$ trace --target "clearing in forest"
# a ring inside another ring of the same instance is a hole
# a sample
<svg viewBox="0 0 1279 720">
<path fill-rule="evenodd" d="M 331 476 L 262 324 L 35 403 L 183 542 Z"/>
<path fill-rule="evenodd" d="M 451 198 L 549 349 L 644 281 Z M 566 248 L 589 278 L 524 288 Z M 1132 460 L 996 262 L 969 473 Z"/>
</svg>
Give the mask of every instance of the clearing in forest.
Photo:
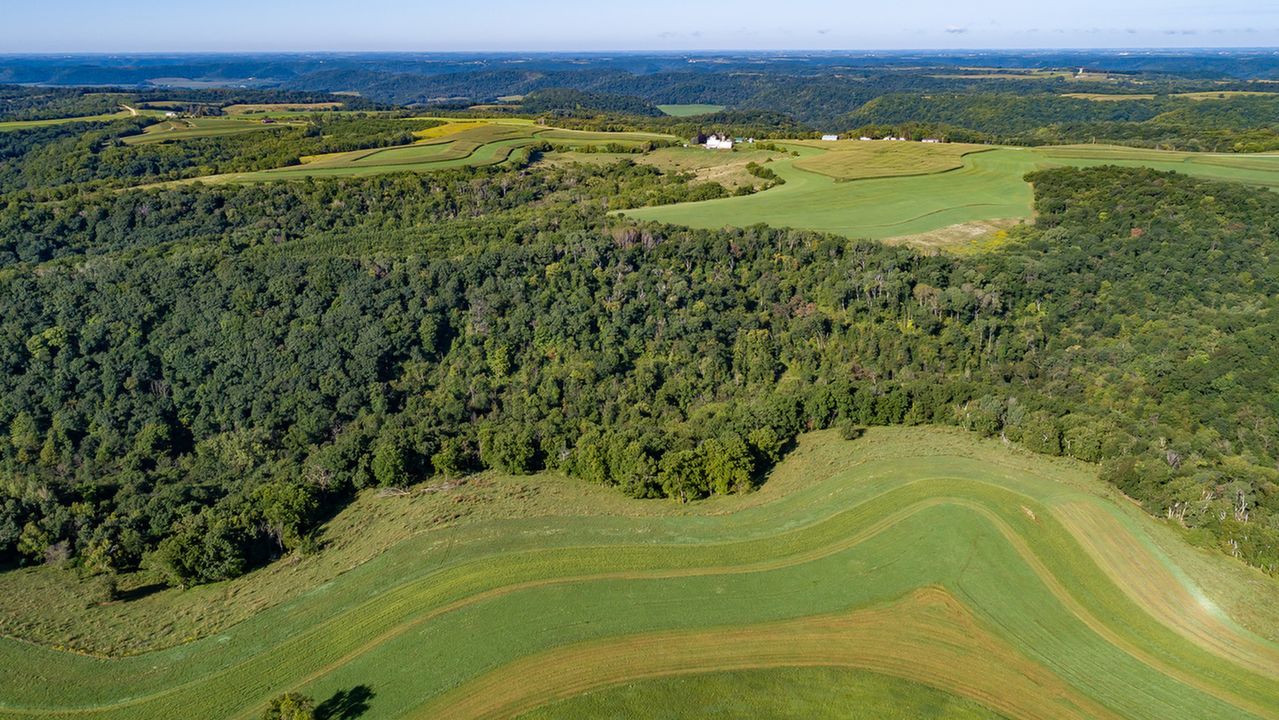
<svg viewBox="0 0 1279 720">
<path fill-rule="evenodd" d="M 963 155 L 991 149 L 987 146 L 957 143 L 928 143 L 904 141 L 860 140 L 818 141 L 806 140 L 788 144 L 820 150 L 819 154 L 806 154 L 793 162 L 796 168 L 842 180 L 854 180 L 867 178 L 933 174 L 963 167 Z"/>
<path fill-rule="evenodd" d="M 724 105 L 704 104 L 664 104 L 657 106 L 658 110 L 669 116 L 676 117 L 691 117 L 715 113 L 725 109 Z"/>
<path fill-rule="evenodd" d="M 1030 171 L 1057 166 L 1118 165 L 1184 173 L 1210 179 L 1236 181 L 1279 190 L 1279 156 L 1173 152 L 1113 146 L 1089 145 L 1025 148 L 874 141 L 852 141 L 867 146 L 866 153 L 882 153 L 859 164 L 853 155 L 822 147 L 839 143 L 785 143 L 800 155 L 768 165 L 786 184 L 751 195 L 628 210 L 626 216 L 699 228 L 745 227 L 757 224 L 822 231 L 854 238 L 885 239 L 919 235 L 958 225 L 1030 218 L 1033 192 L 1023 178 Z M 813 170 L 844 173 L 852 182 L 845 182 Z M 937 173 L 917 174 L 920 166 L 938 167 Z"/>
<path fill-rule="evenodd" d="M 290 126 L 289 123 L 264 123 L 259 119 L 248 119 L 244 117 L 224 116 L 175 118 L 148 126 L 141 134 L 125 137 L 122 142 L 132 145 L 147 144 L 195 138 L 223 136 Z"/>
<path fill-rule="evenodd" d="M 38 120 L 0 121 L 0 132 L 21 130 L 33 128 L 81 122 L 108 122 L 135 116 L 138 112 L 123 109 L 116 113 Z"/>
<path fill-rule="evenodd" d="M 345 105 L 340 102 L 315 102 L 313 103 L 279 103 L 257 104 L 235 104 L 223 108 L 223 112 L 229 115 L 236 115 L 285 112 L 301 112 L 301 113 L 336 110 L 341 108 Z"/>
</svg>

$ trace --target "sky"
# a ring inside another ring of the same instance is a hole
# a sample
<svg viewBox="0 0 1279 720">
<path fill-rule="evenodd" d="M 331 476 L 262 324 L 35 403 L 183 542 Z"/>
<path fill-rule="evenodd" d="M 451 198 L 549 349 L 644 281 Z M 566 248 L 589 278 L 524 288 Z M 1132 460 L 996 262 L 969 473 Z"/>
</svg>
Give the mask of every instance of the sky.
<svg viewBox="0 0 1279 720">
<path fill-rule="evenodd" d="M 214 2 L 158 2 L 151 0 L 0 0 L 0 53 L 315 51 L 557 51 L 830 49 L 834 50 L 1012 48 L 1279 47 L 1279 0 L 969 0 L 897 0 L 862 2 L 819 0 L 593 0 L 306 0 L 218 0 Z"/>
</svg>

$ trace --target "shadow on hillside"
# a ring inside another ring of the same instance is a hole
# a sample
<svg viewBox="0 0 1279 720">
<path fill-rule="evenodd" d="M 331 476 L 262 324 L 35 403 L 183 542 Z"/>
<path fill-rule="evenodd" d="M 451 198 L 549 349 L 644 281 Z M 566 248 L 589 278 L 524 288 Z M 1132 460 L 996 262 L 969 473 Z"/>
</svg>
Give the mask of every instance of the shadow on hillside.
<svg viewBox="0 0 1279 720">
<path fill-rule="evenodd" d="M 127 589 L 122 589 L 117 592 L 114 599 L 117 601 L 127 602 L 141 599 L 161 591 L 167 589 L 167 585 L 163 583 L 150 583 Z"/>
<path fill-rule="evenodd" d="M 368 685 L 358 685 L 348 690 L 340 690 L 317 706 L 314 713 L 316 720 L 350 720 L 361 717 L 369 710 L 369 701 L 376 695 Z"/>
</svg>

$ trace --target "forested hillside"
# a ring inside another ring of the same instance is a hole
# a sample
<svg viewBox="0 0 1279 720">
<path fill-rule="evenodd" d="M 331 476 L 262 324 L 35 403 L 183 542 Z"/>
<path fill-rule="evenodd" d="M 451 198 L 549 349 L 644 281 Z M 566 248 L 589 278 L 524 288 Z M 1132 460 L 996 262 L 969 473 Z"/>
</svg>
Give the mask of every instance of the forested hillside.
<svg viewBox="0 0 1279 720">
<path fill-rule="evenodd" d="M 932 126 L 932 132 L 955 139 L 1030 145 L 1095 142 L 1099 141 L 1180 150 L 1224 152 L 1257 152 L 1279 148 L 1279 95 L 1222 97 L 1199 100 L 1166 96 L 1104 101 L 1050 94 L 897 94 L 878 97 L 838 120 L 839 128 L 861 131 L 870 126 L 898 127 L 919 124 Z"/>
<path fill-rule="evenodd" d="M 788 230 L 697 231 L 634 223 L 608 215 L 615 208 L 692 198 L 705 191 L 684 177 L 625 162 L 604 166 L 538 166 L 330 181 L 105 193 L 38 205 L 12 199 L 1 215 L 0 426 L 4 428 L 0 553 L 9 564 L 74 558 L 93 571 L 151 566 L 178 585 L 228 578 L 283 552 L 312 550 L 312 529 L 361 486 L 401 486 L 490 467 L 517 473 L 555 467 L 641 497 L 695 498 L 754 487 L 798 432 L 821 427 L 908 423 L 954 423 L 1044 452 L 1102 462 L 1103 476 L 1157 513 L 1192 527 L 1196 538 L 1274 572 L 1279 561 L 1278 423 L 1275 359 L 1279 195 L 1131 169 L 1055 170 L 1034 175 L 1039 219 L 1000 250 L 972 256 L 939 255 Z"/>
</svg>

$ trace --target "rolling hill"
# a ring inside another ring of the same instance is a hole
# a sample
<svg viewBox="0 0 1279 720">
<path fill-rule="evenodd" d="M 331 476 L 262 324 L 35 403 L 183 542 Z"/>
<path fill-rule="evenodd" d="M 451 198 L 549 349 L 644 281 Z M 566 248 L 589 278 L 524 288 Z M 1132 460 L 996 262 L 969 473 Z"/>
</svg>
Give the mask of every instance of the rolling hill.
<svg viewBox="0 0 1279 720">
<path fill-rule="evenodd" d="M 503 477 L 415 498 L 367 499 L 334 525 L 364 524 L 367 542 L 399 525 L 398 541 L 347 568 L 330 568 L 299 584 L 296 573 L 276 568 L 176 601 L 214 613 L 257 585 L 279 583 L 277 600 L 241 621 L 204 629 L 204 636 L 124 657 L 91 657 L 6 637 L 0 648 L 7 672 L 0 682 L 3 717 L 254 717 L 272 694 L 296 688 L 322 700 L 359 698 L 365 717 L 564 717 L 621 712 L 639 697 L 661 698 L 665 717 L 704 716 L 704 699 L 719 697 L 737 673 L 757 692 L 794 680 L 829 698 L 813 706 L 798 693 L 786 702 L 809 717 L 848 717 L 835 688 L 858 682 L 874 697 L 899 693 L 922 716 L 1042 718 L 1235 718 L 1279 716 L 1279 618 L 1270 611 L 1236 612 L 1253 604 L 1251 592 L 1274 593 L 1273 582 L 1223 557 L 1202 554 L 1098 482 L 1088 465 L 1029 454 L 956 431 L 876 427 L 860 440 L 843 441 L 833 431 L 808 435 L 759 493 L 697 505 L 608 500 L 592 508 L 590 487 L 553 476 L 524 480 Z M 147 636 L 182 611 L 162 594 L 134 601 L 132 625 L 114 631 Z M 452 521 L 428 523 L 443 506 L 481 502 L 484 512 Z M 529 502 L 527 496 L 560 492 L 586 503 Z M 19 591 L 22 578 L 5 577 L 4 593 Z M 376 519 L 388 510 L 399 517 L 389 525 Z M 297 563 L 323 564 L 323 554 Z"/>
</svg>

